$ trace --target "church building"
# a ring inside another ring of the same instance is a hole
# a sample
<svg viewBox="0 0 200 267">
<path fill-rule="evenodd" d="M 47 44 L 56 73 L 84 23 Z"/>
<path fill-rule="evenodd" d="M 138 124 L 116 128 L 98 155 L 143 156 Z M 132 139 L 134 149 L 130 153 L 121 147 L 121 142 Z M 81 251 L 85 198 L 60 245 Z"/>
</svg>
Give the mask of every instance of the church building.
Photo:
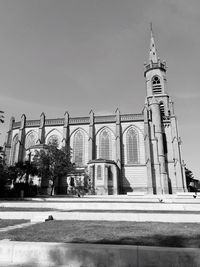
<svg viewBox="0 0 200 267">
<path fill-rule="evenodd" d="M 146 90 L 146 98 L 144 102 L 144 106 L 141 113 L 135 114 L 122 114 L 118 108 L 114 114 L 103 116 L 98 116 L 91 110 L 88 116 L 80 117 L 74 117 L 66 111 L 63 118 L 59 118 L 47 119 L 44 113 L 41 114 L 40 119 L 31 120 L 27 120 L 25 115 L 22 115 L 21 121 L 15 122 L 15 118 L 11 118 L 5 149 L 7 162 L 9 165 L 13 165 L 17 162 L 27 159 L 28 155 L 33 154 L 35 149 L 41 149 L 53 141 L 51 140 L 57 140 L 59 147 L 68 146 L 72 152 L 72 160 L 77 169 L 77 174 L 81 178 L 85 170 L 90 177 L 97 195 L 109 195 L 126 194 L 129 192 L 136 193 L 141 192 L 145 194 L 173 194 L 187 191 L 184 167 L 182 163 L 180 141 L 176 116 L 174 112 L 173 104 L 172 100 L 167 91 L 166 64 L 158 57 L 153 34 L 151 29 L 150 49 L 148 62 L 144 67 L 144 74 Z M 64 177 L 57 182 L 57 194 L 64 194 L 66 189 L 66 185 L 72 177 Z M 48 187 L 45 181 L 41 181 L 41 186 Z"/>
</svg>

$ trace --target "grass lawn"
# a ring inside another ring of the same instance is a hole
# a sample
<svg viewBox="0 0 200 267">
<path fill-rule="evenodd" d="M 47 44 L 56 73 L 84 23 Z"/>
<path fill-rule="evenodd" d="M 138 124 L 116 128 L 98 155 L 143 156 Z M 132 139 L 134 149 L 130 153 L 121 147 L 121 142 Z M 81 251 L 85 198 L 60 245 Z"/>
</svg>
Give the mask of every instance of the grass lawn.
<svg viewBox="0 0 200 267">
<path fill-rule="evenodd" d="M 3 228 L 9 226 L 13 226 L 13 225 L 25 223 L 29 221 L 30 220 L 15 219 L 17 220 L 7 219 L 0 219 L 0 228 Z"/>
<path fill-rule="evenodd" d="M 88 243 L 111 244 L 121 244 L 136 245 L 157 246 L 184 247 L 200 247 L 200 224 L 190 223 L 165 223 L 143 222 L 120 222 L 92 221 L 49 221 L 44 223 L 40 223 L 21 229 L 12 230 L 5 233 L 0 233 L 0 239 L 9 239 L 17 241 L 59 242 Z"/>
</svg>

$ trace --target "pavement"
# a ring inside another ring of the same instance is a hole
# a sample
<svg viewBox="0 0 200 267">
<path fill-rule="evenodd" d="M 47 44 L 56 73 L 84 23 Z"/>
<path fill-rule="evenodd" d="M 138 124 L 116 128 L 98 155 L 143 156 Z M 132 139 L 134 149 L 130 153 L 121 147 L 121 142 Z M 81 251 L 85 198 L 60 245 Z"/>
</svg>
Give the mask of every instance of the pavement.
<svg viewBox="0 0 200 267">
<path fill-rule="evenodd" d="M 0 242 L 0 262 L 0 266 L 26 266 L 43 267 L 41 266 L 50 267 L 54 266 L 83 267 L 151 267 L 170 267 L 174 266 L 189 267 L 196 267 L 200 266 L 200 248 L 180 248 L 158 247 L 137 246 L 123 245 L 84 244 L 61 243 L 29 242 L 3 241 L 5 242 Z"/>
<path fill-rule="evenodd" d="M 1 228 L 0 227 L 0 232 L 6 232 L 10 230 L 18 229 L 30 226 L 35 224 L 38 222 L 29 222 L 25 223 L 17 224 L 14 225 Z"/>
<path fill-rule="evenodd" d="M 147 196 L 126 196 L 122 195 L 116 196 L 91 196 L 80 198 L 59 197 L 47 198 L 32 198 L 10 201 L 12 200 L 0 200 L 0 219 L 26 219 L 32 222 L 44 222 L 51 214 L 55 220 L 90 220 L 119 221 L 137 221 L 142 222 L 146 221 L 159 222 L 167 222 L 200 223 L 200 199 L 198 196 L 195 200 L 190 192 L 186 194 L 178 196 L 170 195 L 161 196 L 153 195 L 147 199 Z M 48 211 L 44 209 L 53 209 Z M 6 208 L 10 209 L 12 210 L 6 210 Z"/>
</svg>

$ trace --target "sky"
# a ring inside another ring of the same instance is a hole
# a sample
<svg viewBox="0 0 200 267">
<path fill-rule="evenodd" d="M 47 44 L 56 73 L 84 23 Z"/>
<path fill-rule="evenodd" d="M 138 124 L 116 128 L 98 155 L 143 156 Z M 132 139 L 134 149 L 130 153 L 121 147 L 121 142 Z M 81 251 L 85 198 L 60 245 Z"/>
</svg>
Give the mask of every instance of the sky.
<svg viewBox="0 0 200 267">
<path fill-rule="evenodd" d="M 148 60 L 150 37 L 150 25 L 152 21 L 157 50 L 160 58 L 167 61 L 167 71 L 168 93 L 172 96 L 179 125 L 179 132 L 182 142 L 182 148 L 183 158 L 188 168 L 193 171 L 195 178 L 200 179 L 200 125 L 199 121 L 200 109 L 200 85 L 199 76 L 200 54 L 200 0 L 53 0 L 0 0 L 0 110 L 5 111 L 5 123 L 0 125 L 0 146 L 4 143 L 11 115 L 19 122 L 22 113 L 26 114 L 27 119 L 39 119 L 41 112 L 45 113 L 47 118 L 55 118 L 62 117 L 67 110 L 72 117 L 79 116 L 87 116 L 92 108 L 95 114 L 113 114 L 118 107 L 122 113 L 141 113 L 144 105 L 146 95 L 143 68 L 144 62 Z"/>
</svg>

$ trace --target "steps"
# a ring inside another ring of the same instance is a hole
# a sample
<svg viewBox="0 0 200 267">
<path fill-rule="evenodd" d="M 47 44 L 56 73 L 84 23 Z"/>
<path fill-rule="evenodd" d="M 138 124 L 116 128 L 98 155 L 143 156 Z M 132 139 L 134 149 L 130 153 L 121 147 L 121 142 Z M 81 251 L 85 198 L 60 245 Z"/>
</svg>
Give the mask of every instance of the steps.
<svg viewBox="0 0 200 267">
<path fill-rule="evenodd" d="M 146 197 L 148 196 L 89 196 L 81 198 L 62 198 L 58 197 L 48 198 L 42 198 L 26 199 L 19 201 L 0 201 L 0 207 L 5 207 L 5 211 L 0 211 L 0 219 L 28 219 L 32 221 L 44 221 L 50 214 L 57 220 L 91 220 L 126 221 L 151 221 L 174 222 L 200 222 L 200 198 L 193 199 L 192 195 L 189 199 L 181 195 L 181 198 L 170 195 L 164 196 L 155 196 Z M 16 208 L 26 208 L 26 211 L 10 211 L 6 211 L 6 207 Z M 51 208 L 53 211 L 41 211 L 44 208 Z M 27 211 L 28 207 L 31 211 Z M 30 209 L 34 207 L 34 211 Z M 35 210 L 38 208 L 40 211 Z"/>
</svg>

